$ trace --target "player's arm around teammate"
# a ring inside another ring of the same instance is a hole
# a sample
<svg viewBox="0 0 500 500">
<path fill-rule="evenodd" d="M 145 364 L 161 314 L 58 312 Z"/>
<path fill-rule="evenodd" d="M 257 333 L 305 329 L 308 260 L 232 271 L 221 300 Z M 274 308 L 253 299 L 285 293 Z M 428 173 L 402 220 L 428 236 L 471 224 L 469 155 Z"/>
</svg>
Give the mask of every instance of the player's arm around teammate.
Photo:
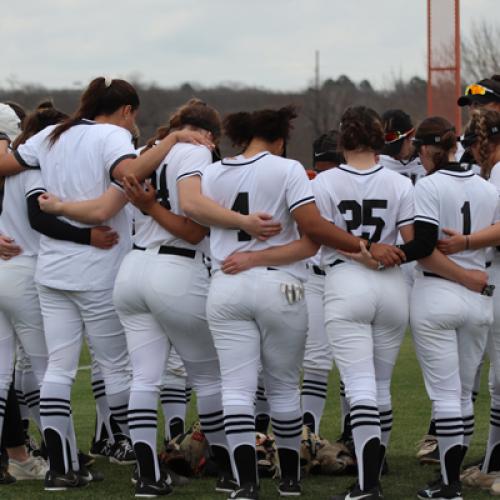
<svg viewBox="0 0 500 500">
<path fill-rule="evenodd" d="M 419 498 L 445 498 L 449 495 L 461 498 L 461 488 L 459 480 L 460 465 L 471 438 L 474 426 L 472 390 L 477 369 L 483 355 L 489 326 L 493 318 L 492 299 L 488 296 L 489 288 L 484 286 L 486 251 L 467 250 L 449 258 L 456 264 L 482 276 L 475 291 L 453 281 L 437 268 L 430 269 L 426 260 L 421 261 L 411 296 L 410 311 L 410 322 L 417 353 L 422 369 L 427 390 L 432 403 L 440 454 L 442 482 L 430 485 L 418 492 Z M 418 128 L 415 137 L 421 160 L 429 174 L 417 184 L 415 193 L 416 221 L 431 227 L 432 241 L 436 242 L 445 227 L 469 233 L 487 227 L 498 219 L 498 196 L 495 189 L 478 176 L 455 163 L 456 137 L 453 127 L 444 118 L 432 117 L 423 121 Z M 435 355 L 439 351 L 439 361 Z"/>
<path fill-rule="evenodd" d="M 172 344 L 180 356 L 197 396 L 198 411 L 201 425 L 220 470 L 219 487 L 225 489 L 231 486 L 231 472 L 223 426 L 219 362 L 206 319 L 206 300 L 210 276 L 204 263 L 203 242 L 179 238 L 150 216 L 142 216 L 134 236 L 134 248 L 124 259 L 115 282 L 114 302 L 121 321 L 125 328 L 133 375 L 129 408 L 131 433 L 138 460 L 140 477 L 135 490 L 138 495 L 157 492 L 169 493 L 170 489 L 160 474 L 156 450 L 156 421 L 158 398 L 167 357 Z M 188 144 L 176 144 L 161 162 L 151 180 L 156 187 L 157 199 L 162 206 L 169 209 L 179 218 L 185 217 L 179 202 L 179 184 L 186 179 L 203 175 L 212 161 L 211 152 L 205 147 Z M 177 110 L 170 119 L 169 128 L 181 131 L 195 129 L 199 134 L 209 136 L 215 141 L 220 133 L 220 118 L 215 110 L 201 101 L 192 100 Z"/>
</svg>

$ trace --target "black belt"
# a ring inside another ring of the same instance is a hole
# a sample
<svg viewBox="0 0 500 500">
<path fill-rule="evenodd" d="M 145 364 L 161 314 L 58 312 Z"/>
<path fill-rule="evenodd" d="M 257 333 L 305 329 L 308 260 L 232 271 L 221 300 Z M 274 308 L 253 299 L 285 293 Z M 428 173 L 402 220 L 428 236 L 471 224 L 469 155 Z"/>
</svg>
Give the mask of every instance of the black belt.
<svg viewBox="0 0 500 500">
<path fill-rule="evenodd" d="M 186 257 L 192 259 L 194 259 L 196 255 L 196 251 L 194 250 L 171 246 L 160 246 L 157 253 L 160 254 L 164 254 L 180 256 Z M 146 248 L 140 247 L 134 244 L 132 249 L 144 251 L 147 249 Z"/>
<path fill-rule="evenodd" d="M 311 268 L 314 274 L 320 276 L 326 276 L 326 272 L 323 269 L 316 265 L 312 265 Z"/>
<path fill-rule="evenodd" d="M 448 280 L 448 279 L 434 273 L 424 271 L 423 274 L 426 277 L 431 277 L 443 279 Z M 490 262 L 486 262 L 485 264 L 485 268 L 487 268 L 491 267 L 492 263 Z"/>
<path fill-rule="evenodd" d="M 441 279 L 448 280 L 448 279 L 434 273 L 424 271 L 423 274 L 426 277 L 440 278 Z"/>
</svg>

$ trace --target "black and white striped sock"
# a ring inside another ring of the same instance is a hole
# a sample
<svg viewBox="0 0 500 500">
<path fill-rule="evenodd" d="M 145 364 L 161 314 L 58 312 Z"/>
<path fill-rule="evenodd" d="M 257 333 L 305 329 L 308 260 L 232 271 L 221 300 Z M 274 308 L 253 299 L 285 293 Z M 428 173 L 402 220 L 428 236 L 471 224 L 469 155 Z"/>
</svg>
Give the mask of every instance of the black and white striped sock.
<svg viewBox="0 0 500 500">
<path fill-rule="evenodd" d="M 31 418 L 34 420 L 39 430 L 41 430 L 40 409 L 40 384 L 32 370 L 28 370 L 23 373 L 23 379 L 22 388 L 27 406 L 28 406 Z"/>
<path fill-rule="evenodd" d="M 116 423 L 120 429 L 120 433 L 124 436 L 128 437 L 130 436 L 128 424 L 128 409 L 130 394 L 128 390 L 115 394 L 105 394 L 108 402 L 111 415 Z"/>
<path fill-rule="evenodd" d="M 300 448 L 303 422 L 303 418 L 300 410 L 278 413 L 273 413 L 271 419 L 273 431 L 280 460 L 281 476 L 284 479 L 292 478 L 298 480 L 300 476 Z"/>
<path fill-rule="evenodd" d="M 40 408 L 41 424 L 43 429 L 49 460 L 51 470 L 61 474 L 66 474 L 69 470 L 71 458 L 68 454 L 67 443 L 70 425 L 71 407 L 70 402 L 71 384 L 59 384 L 48 382 L 44 382 L 41 389 L 40 402 Z"/>
<path fill-rule="evenodd" d="M 265 391 L 264 383 L 262 378 L 259 378 L 258 383 L 258 387 L 256 392 L 255 405 L 255 412 L 256 428 L 257 432 L 267 434 L 269 426 L 270 420 L 270 410 L 269 405 Z"/>
<path fill-rule="evenodd" d="M 160 392 L 160 400 L 164 417 L 165 427 L 165 438 L 168 440 L 172 439 L 184 432 L 185 424 L 187 402 L 186 393 L 186 389 L 183 387 L 168 387 L 164 386 Z"/>
<path fill-rule="evenodd" d="M 459 476 L 461 460 L 458 460 L 457 450 L 460 449 L 463 457 L 464 429 L 464 421 L 460 413 L 448 412 L 441 412 L 435 411 L 435 425 L 440 455 L 441 473 L 444 484 L 449 484 L 459 480 Z"/>
<path fill-rule="evenodd" d="M 350 408 L 350 413 L 351 425 L 358 466 L 358 473 L 360 488 L 363 490 L 368 490 L 378 485 L 380 469 L 379 465 L 380 461 L 380 457 L 381 429 L 379 411 L 374 401 L 366 401 L 360 401 Z"/>
<path fill-rule="evenodd" d="M 8 390 L 6 389 L 0 389 L 0 436 L 2 435 L 3 425 L 5 414 L 7 400 Z"/>
<path fill-rule="evenodd" d="M 152 481 L 158 481 L 160 476 L 159 465 L 156 450 L 157 428 L 157 413 L 158 393 L 155 391 L 131 391 L 130 396 L 130 401 L 128 413 L 128 418 L 130 433 L 135 452 L 141 478 L 146 478 Z"/>
<path fill-rule="evenodd" d="M 350 425 L 350 418 L 349 413 L 350 409 L 348 401 L 346 395 L 345 386 L 342 380 L 340 380 L 340 385 L 339 389 L 340 399 L 341 423 L 341 432 L 343 436 L 348 437 L 352 436 L 352 431 Z"/>
<path fill-rule="evenodd" d="M 257 484 L 257 468 L 255 446 L 255 418 L 253 412 L 253 407 L 241 406 L 229 406 L 224 408 L 224 423 L 226 436 L 231 458 L 231 462 L 234 476 L 239 485 L 249 483 Z"/>
<path fill-rule="evenodd" d="M 383 466 L 385 457 L 389 442 L 392 429 L 393 420 L 393 416 L 392 409 L 390 405 L 379 406 L 380 421 L 381 427 L 381 442 L 380 465 L 380 471 L 382 471 Z"/>
<path fill-rule="evenodd" d="M 482 472 L 487 473 L 500 470 L 500 406 L 496 406 L 494 401 L 492 401 L 493 404 L 490 410 L 490 422 L 489 431 L 486 454 L 482 468 Z"/>
<path fill-rule="evenodd" d="M 463 416 L 464 434 L 464 438 L 463 445 L 467 448 L 468 448 L 474 432 L 474 427 L 475 423 L 474 419 L 474 415 Z"/>
<path fill-rule="evenodd" d="M 112 444 L 114 441 L 110 422 L 111 414 L 105 392 L 105 385 L 103 379 L 92 380 L 92 388 L 93 394 L 96 404 L 96 420 L 95 441 L 99 441 L 105 439 L 109 439 Z"/>
<path fill-rule="evenodd" d="M 301 397 L 304 425 L 308 426 L 313 433 L 319 434 L 320 423 L 324 410 L 327 394 L 329 371 L 315 372 L 305 370 L 302 384 Z"/>
</svg>

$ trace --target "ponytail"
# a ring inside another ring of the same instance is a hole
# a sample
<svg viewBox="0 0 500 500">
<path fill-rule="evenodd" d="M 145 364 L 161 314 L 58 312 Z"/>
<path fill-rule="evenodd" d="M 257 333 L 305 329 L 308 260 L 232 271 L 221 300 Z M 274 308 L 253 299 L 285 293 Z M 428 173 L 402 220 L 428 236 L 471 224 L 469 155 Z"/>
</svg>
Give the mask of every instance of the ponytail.
<svg viewBox="0 0 500 500">
<path fill-rule="evenodd" d="M 79 107 L 76 112 L 54 129 L 50 135 L 50 144 L 54 145 L 62 134 L 84 119 L 94 120 L 97 116 L 104 115 L 110 115 L 123 106 L 130 105 L 134 111 L 139 107 L 140 101 L 137 93 L 133 86 L 124 80 L 99 77 L 91 82 L 80 98 L 80 102 Z"/>
</svg>

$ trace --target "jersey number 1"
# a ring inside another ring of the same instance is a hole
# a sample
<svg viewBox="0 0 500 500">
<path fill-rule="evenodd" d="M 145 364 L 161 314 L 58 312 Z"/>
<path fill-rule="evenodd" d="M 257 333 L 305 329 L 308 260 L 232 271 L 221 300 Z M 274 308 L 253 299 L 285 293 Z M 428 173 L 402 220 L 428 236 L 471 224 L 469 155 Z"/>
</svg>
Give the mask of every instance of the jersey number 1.
<svg viewBox="0 0 500 500">
<path fill-rule="evenodd" d="M 239 192 L 230 210 L 240 213 L 244 215 L 249 215 L 249 196 L 248 192 Z M 237 234 L 238 241 L 249 241 L 253 238 L 249 234 L 242 230 L 239 230 Z"/>
<path fill-rule="evenodd" d="M 463 234 L 466 235 L 470 235 L 471 233 L 471 221 L 470 202 L 466 201 L 463 205 L 461 209 L 461 212 L 463 216 Z"/>
</svg>

